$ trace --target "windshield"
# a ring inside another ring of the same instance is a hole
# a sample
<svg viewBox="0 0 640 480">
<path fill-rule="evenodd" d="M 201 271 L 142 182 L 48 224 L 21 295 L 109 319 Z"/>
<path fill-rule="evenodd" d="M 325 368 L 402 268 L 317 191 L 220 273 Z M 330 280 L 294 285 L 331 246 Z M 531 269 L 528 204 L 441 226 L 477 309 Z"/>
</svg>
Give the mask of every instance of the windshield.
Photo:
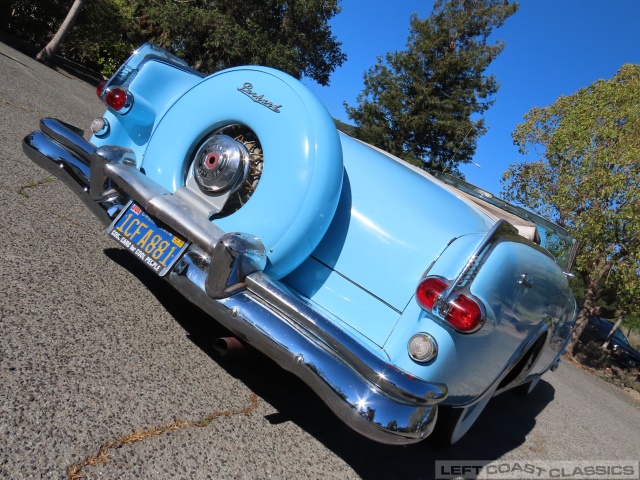
<svg viewBox="0 0 640 480">
<path fill-rule="evenodd" d="M 570 271 L 577 247 L 577 241 L 569 235 L 567 231 L 540 216 L 521 207 L 516 206 L 509 203 L 480 188 L 451 175 L 437 172 L 430 172 L 434 177 L 450 185 L 487 203 L 519 217 L 525 220 L 536 224 L 540 235 L 540 242 L 541 246 L 551 253 L 558 265 L 565 271 Z"/>
</svg>

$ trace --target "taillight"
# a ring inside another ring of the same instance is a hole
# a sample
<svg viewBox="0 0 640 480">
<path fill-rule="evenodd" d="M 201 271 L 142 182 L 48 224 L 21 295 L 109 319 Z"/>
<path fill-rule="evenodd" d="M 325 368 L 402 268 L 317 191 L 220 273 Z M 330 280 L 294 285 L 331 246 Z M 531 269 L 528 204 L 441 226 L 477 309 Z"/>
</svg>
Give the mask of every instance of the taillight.
<svg viewBox="0 0 640 480">
<path fill-rule="evenodd" d="M 96 93 L 99 99 L 100 98 L 102 101 L 102 93 L 107 83 L 107 81 L 102 81 L 96 88 Z"/>
<path fill-rule="evenodd" d="M 448 288 L 448 284 L 442 279 L 435 277 L 428 277 L 419 283 L 416 293 L 416 299 L 421 308 L 438 316 L 446 321 L 456 330 L 463 333 L 469 333 L 475 331 L 481 324 L 483 320 L 483 311 L 479 303 L 472 298 L 464 294 L 459 294 L 456 296 L 447 295 L 448 298 L 453 298 L 453 300 L 444 299 L 445 303 L 440 305 L 433 311 L 437 301 L 444 291 Z"/>
<path fill-rule="evenodd" d="M 447 284 L 439 278 L 431 277 L 425 279 L 420 283 L 416 292 L 416 300 L 423 309 L 431 311 L 441 293 L 447 288 Z"/>
<path fill-rule="evenodd" d="M 108 89 L 104 99 L 107 105 L 113 109 L 117 111 L 121 110 L 127 105 L 128 101 L 128 95 L 126 91 L 117 87 Z"/>
<path fill-rule="evenodd" d="M 461 332 L 470 332 L 476 329 L 480 324 L 482 320 L 482 312 L 478 303 L 466 295 L 460 294 L 450 303 L 445 319 L 452 327 Z"/>
</svg>

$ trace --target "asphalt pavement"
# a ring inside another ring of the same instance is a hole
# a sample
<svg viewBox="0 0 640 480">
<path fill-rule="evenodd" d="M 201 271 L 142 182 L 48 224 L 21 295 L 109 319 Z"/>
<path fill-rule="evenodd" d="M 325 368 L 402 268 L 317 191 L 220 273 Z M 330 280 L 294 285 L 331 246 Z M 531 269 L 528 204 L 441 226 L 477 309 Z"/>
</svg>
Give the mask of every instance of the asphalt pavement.
<svg viewBox="0 0 640 480">
<path fill-rule="evenodd" d="M 204 479 L 435 478 L 435 460 L 640 461 L 640 408 L 629 396 L 577 367 L 562 363 L 557 372 L 547 374 L 527 399 L 508 392 L 492 401 L 469 434 L 454 447 L 436 450 L 423 443 L 404 448 L 374 444 L 345 427 L 305 385 L 257 352 L 240 358 L 218 358 L 211 342 L 226 333 L 216 322 L 190 304 L 104 234 L 98 222 L 63 184 L 36 166 L 22 153 L 21 138 L 38 127 L 39 118 L 50 115 L 85 129 L 104 109 L 90 84 L 47 68 L 0 42 L 0 446 L 0 478 Z"/>
</svg>

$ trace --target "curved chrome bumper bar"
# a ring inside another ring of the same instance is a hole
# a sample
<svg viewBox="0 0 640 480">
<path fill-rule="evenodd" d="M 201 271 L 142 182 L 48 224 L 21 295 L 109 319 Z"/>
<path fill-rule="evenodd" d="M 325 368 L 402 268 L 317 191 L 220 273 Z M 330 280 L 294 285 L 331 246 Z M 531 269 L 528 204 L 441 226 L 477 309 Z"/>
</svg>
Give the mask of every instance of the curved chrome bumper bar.
<svg viewBox="0 0 640 480">
<path fill-rule="evenodd" d="M 345 424 L 374 441 L 391 444 L 417 443 L 431 433 L 437 416 L 437 404 L 447 396 L 446 386 L 424 382 L 396 369 L 368 350 L 339 328 L 330 314 L 288 290 L 286 286 L 264 274 L 264 251 L 259 241 L 244 234 L 227 234 L 211 223 L 188 192 L 168 192 L 136 169 L 126 150 L 119 147 L 97 149 L 83 138 L 81 130 L 53 119 L 42 119 L 40 130 L 29 135 L 23 141 L 23 150 L 34 162 L 62 180 L 104 224 L 108 225 L 125 203 L 132 198 L 154 216 L 194 242 L 164 278 L 189 300 L 207 312 L 223 325 L 307 383 Z"/>
</svg>

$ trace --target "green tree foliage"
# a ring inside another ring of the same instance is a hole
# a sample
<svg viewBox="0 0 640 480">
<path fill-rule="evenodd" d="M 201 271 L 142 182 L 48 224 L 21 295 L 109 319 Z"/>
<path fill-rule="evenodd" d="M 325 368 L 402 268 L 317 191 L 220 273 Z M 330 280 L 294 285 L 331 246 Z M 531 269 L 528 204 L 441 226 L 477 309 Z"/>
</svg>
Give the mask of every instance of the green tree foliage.
<svg viewBox="0 0 640 480">
<path fill-rule="evenodd" d="M 2 28 L 7 30 L 38 47 L 43 47 L 53 36 L 72 4 L 67 0 L 51 0 L 47 1 L 23 0 L 0 0 L 2 8 Z"/>
<path fill-rule="evenodd" d="M 340 44 L 331 33 L 328 20 L 341 11 L 337 0 L 217 0 L 213 1 L 193 0 L 187 3 L 174 1 L 136 0 L 140 15 L 138 25 L 140 32 L 146 39 L 175 52 L 197 68 L 207 72 L 213 72 L 227 67 L 245 64 L 260 64 L 274 67 L 299 78 L 304 75 L 323 85 L 328 85 L 331 72 L 347 59 L 340 49 Z"/>
<path fill-rule="evenodd" d="M 497 92 L 499 85 L 494 75 L 484 75 L 487 68 L 503 49 L 503 43 L 488 44 L 488 39 L 493 29 L 501 26 L 507 18 L 516 12 L 518 5 L 507 0 L 437 0 L 431 15 L 423 21 L 412 15 L 407 49 L 386 54 L 364 76 L 364 88 L 357 98 L 358 107 L 345 105 L 348 115 L 355 122 L 358 137 L 410 162 L 428 169 L 458 173 L 458 164 L 470 162 L 476 148 L 477 138 L 487 131 L 481 116 L 493 102 L 490 97 Z"/>
<path fill-rule="evenodd" d="M 60 47 L 58 53 L 63 56 L 100 72 L 106 76 L 111 75 L 119 64 L 129 56 L 134 48 L 145 41 L 136 33 L 135 22 L 135 5 L 127 0 L 93 0 L 85 3 L 77 18 L 73 27 Z M 6 10 L 10 13 L 4 22 L 4 29 L 26 41 L 39 49 L 44 47 L 53 37 L 71 7 L 73 0 L 51 0 L 47 1 L 25 0 L 0 0 L 9 5 Z"/>
<path fill-rule="evenodd" d="M 326 86 L 331 73 L 347 59 L 341 48 L 341 43 L 333 36 L 328 21 L 341 11 L 336 0 L 95 0 L 85 5 L 61 50 L 64 55 L 86 64 L 92 62 L 107 75 L 126 58 L 133 48 L 147 41 L 155 43 L 173 52 L 201 71 L 209 73 L 228 67 L 247 64 L 267 65 L 284 71 L 298 78 L 306 76 Z M 72 2 L 68 0 L 54 0 L 47 2 L 32 0 L 12 0 L 13 7 L 8 29 L 38 46 L 46 44 L 62 21 Z"/>
<path fill-rule="evenodd" d="M 626 334 L 629 335 L 632 330 L 637 331 L 635 332 L 640 332 L 640 312 L 635 312 L 637 313 L 632 313 L 625 316 L 623 320 L 622 329 L 624 329 Z M 637 349 L 637 344 L 636 347 Z"/>
<path fill-rule="evenodd" d="M 523 154 L 533 153 L 539 158 L 529 162 L 512 164 L 503 175 L 503 193 L 508 200 L 524 205 L 567 229 L 581 244 L 575 267 L 582 289 L 582 305 L 569 349 L 570 353 L 590 316 L 616 318 L 626 313 L 638 313 L 640 294 L 640 71 L 640 65 L 625 65 L 609 80 L 600 80 L 569 96 L 561 96 L 551 106 L 531 109 L 513 133 L 514 142 Z"/>
</svg>

